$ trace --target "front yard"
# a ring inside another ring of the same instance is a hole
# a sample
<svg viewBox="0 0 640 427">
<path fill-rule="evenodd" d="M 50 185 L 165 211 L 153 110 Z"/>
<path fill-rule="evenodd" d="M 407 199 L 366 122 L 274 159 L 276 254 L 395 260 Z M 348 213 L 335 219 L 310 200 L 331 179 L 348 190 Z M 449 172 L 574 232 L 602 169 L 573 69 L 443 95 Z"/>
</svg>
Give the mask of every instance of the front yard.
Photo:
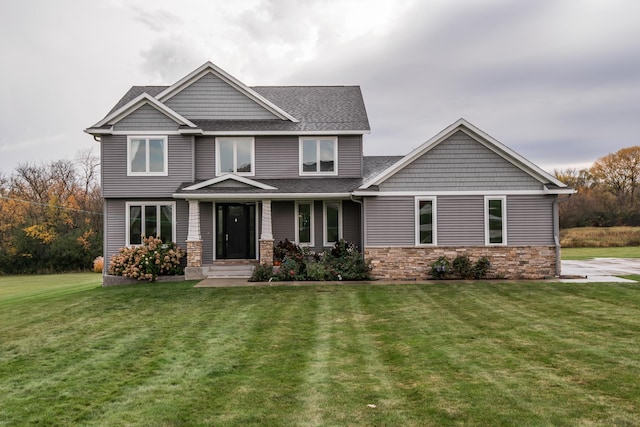
<svg viewBox="0 0 640 427">
<path fill-rule="evenodd" d="M 40 276 L 34 285 L 28 278 L 0 277 L 0 425 L 275 425 L 425 426 L 462 425 L 640 425 L 640 288 L 637 284 L 480 283 L 443 282 L 432 285 L 331 285 L 300 287 L 193 288 L 193 282 L 137 285 L 100 289 L 98 275 Z M 40 287 L 47 276 L 54 291 L 28 291 L 28 286 Z"/>
</svg>

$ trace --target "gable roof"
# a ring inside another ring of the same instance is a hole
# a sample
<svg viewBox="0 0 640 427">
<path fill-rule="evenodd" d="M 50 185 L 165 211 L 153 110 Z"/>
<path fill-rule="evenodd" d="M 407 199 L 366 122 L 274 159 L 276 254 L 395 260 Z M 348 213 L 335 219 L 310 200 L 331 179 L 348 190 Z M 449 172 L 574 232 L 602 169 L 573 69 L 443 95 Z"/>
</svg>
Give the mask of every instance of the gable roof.
<svg viewBox="0 0 640 427">
<path fill-rule="evenodd" d="M 302 135 L 321 134 L 363 134 L 371 132 L 361 91 L 358 86 L 262 86 L 248 87 L 208 61 L 203 65 L 171 86 L 132 86 L 116 104 L 105 118 L 87 130 L 88 133 L 106 133 L 110 131 L 108 124 L 116 112 L 132 113 L 131 105 L 141 96 L 146 94 L 148 99 L 155 99 L 157 104 L 162 105 L 175 116 L 179 116 L 193 124 L 183 124 L 182 133 L 198 130 L 211 135 L 233 133 L 237 135 L 248 134 L 255 135 L 293 133 Z M 277 116 L 285 119 L 236 119 L 232 120 L 210 119 L 197 119 L 179 114 L 163 103 L 208 73 L 213 73 Z M 286 115 L 292 116 L 293 120 L 287 119 Z"/>
<path fill-rule="evenodd" d="M 380 173 L 365 182 L 359 189 L 363 190 L 382 183 L 411 163 L 418 158 L 428 152 L 448 138 L 456 132 L 461 131 L 468 135 L 475 140 L 543 184 L 548 184 L 559 189 L 563 189 L 568 187 L 554 177 L 481 130 L 466 120 L 461 118 L 443 130 L 411 152 Z"/>
<path fill-rule="evenodd" d="M 204 76 L 210 73 L 222 80 L 247 97 L 275 115 L 282 120 L 286 120 L 296 123 L 298 119 L 267 99 L 211 62 L 207 62 L 158 94 L 157 97 L 161 102 L 165 102 Z"/>
<path fill-rule="evenodd" d="M 226 181 L 230 180 L 247 185 L 251 188 L 255 188 L 265 190 L 277 190 L 277 188 L 245 177 L 229 173 L 220 176 L 216 178 L 204 181 L 182 188 L 184 191 L 199 190 Z"/>
<path fill-rule="evenodd" d="M 121 120 L 141 107 L 145 105 L 149 105 L 173 120 L 180 125 L 182 125 L 193 128 L 197 126 L 195 124 L 145 92 L 143 92 L 119 108 L 114 110 L 104 118 L 93 126 L 91 128 L 98 128 L 106 124 L 114 124 Z"/>
</svg>

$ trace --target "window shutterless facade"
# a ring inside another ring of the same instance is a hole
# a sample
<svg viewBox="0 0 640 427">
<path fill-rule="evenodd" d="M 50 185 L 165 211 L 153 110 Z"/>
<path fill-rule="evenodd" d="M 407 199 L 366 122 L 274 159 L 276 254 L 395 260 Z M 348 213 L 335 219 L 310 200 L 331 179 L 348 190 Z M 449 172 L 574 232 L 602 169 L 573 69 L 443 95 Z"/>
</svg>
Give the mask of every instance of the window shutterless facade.
<svg viewBox="0 0 640 427">
<path fill-rule="evenodd" d="M 152 236 L 160 238 L 164 242 L 175 241 L 175 202 L 126 202 L 126 246 L 142 245 L 142 238 Z"/>
<path fill-rule="evenodd" d="M 507 201 L 505 196 L 499 197 L 485 197 L 485 245 L 507 245 L 507 228 L 506 203 Z"/>
<path fill-rule="evenodd" d="M 415 242 L 416 246 L 431 245 L 437 245 L 437 218 L 436 199 L 433 197 L 417 197 L 415 200 L 415 217 L 416 221 L 415 228 Z"/>
<path fill-rule="evenodd" d="M 341 239 L 343 234 L 342 225 L 342 201 L 325 201 L 323 207 L 323 246 L 331 246 Z"/>
<path fill-rule="evenodd" d="M 296 219 L 295 228 L 296 243 L 301 246 L 314 246 L 314 201 L 306 201 L 304 202 L 296 202 L 295 207 L 295 215 Z"/>
<path fill-rule="evenodd" d="M 338 175 L 338 142 L 337 137 L 301 137 L 299 140 L 299 175 Z"/>
<path fill-rule="evenodd" d="M 216 146 L 215 150 L 216 164 L 216 175 L 218 176 L 229 173 L 233 173 L 238 175 L 251 176 L 255 176 L 255 142 L 254 138 L 216 138 Z"/>
<path fill-rule="evenodd" d="M 164 176 L 168 175 L 168 138 L 165 136 L 127 136 L 127 174 L 130 176 Z"/>
</svg>

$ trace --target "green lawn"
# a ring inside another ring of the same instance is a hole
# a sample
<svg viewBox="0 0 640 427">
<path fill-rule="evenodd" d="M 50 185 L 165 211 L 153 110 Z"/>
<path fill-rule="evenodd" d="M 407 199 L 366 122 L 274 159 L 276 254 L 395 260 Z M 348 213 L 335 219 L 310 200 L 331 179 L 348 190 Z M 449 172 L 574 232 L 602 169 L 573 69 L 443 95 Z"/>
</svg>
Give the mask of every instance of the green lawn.
<svg viewBox="0 0 640 427">
<path fill-rule="evenodd" d="M 193 283 L 149 284 L 107 288 L 97 287 L 99 276 L 49 276 L 51 292 L 43 292 L 44 275 L 36 278 L 0 277 L 0 425 L 23 425 L 278 426 L 366 426 L 527 425 L 588 426 L 640 425 L 640 286 L 635 284 L 483 283 L 444 282 L 433 285 L 334 285 L 299 287 L 193 288 Z"/>
<path fill-rule="evenodd" d="M 631 246 L 629 247 L 592 247 L 562 248 L 561 255 L 563 260 L 579 260 L 595 258 L 640 258 L 640 246 Z"/>
</svg>

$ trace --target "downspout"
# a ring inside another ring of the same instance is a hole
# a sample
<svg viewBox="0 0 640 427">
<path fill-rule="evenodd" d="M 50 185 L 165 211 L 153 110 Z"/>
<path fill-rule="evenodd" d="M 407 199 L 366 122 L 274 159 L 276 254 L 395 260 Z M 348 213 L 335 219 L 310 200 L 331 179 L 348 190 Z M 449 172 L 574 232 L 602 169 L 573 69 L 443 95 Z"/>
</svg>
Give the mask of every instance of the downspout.
<svg viewBox="0 0 640 427">
<path fill-rule="evenodd" d="M 561 276 L 561 249 L 559 235 L 559 215 L 558 200 L 558 196 L 556 196 L 553 205 L 553 212 L 554 240 L 556 248 L 555 253 L 556 251 L 556 276 L 559 277 Z"/>
</svg>

